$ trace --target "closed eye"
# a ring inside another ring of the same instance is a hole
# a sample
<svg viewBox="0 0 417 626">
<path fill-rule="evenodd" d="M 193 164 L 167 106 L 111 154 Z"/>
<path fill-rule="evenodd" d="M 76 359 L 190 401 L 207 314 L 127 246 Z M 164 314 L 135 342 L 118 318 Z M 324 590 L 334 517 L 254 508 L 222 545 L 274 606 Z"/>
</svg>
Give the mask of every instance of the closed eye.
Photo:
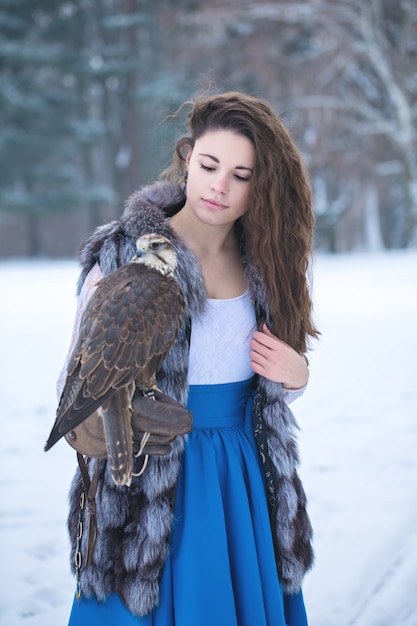
<svg viewBox="0 0 417 626">
<path fill-rule="evenodd" d="M 239 174 L 234 174 L 235 179 L 236 179 L 240 181 L 248 182 L 250 179 L 250 177 L 243 176 L 237 175 Z M 204 170 L 210 172 L 216 171 L 214 170 L 217 168 L 202 164 L 201 164 L 200 167 Z"/>
</svg>

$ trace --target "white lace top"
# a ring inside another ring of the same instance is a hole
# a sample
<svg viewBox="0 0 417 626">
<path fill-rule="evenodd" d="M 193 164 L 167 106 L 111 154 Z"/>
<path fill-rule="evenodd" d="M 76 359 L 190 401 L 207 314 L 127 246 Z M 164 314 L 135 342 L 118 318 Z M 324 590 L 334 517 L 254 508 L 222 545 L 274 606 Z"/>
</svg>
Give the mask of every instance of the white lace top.
<svg viewBox="0 0 417 626">
<path fill-rule="evenodd" d="M 241 381 L 251 378 L 253 371 L 250 366 L 249 351 L 249 343 L 256 326 L 255 310 L 248 292 L 242 295 L 231 299 L 208 299 L 204 313 L 200 318 L 192 320 L 189 362 L 189 384 L 217 384 Z"/>
<path fill-rule="evenodd" d="M 250 366 L 249 354 L 250 350 L 249 344 L 256 326 L 255 308 L 247 291 L 243 295 L 229 299 L 208 299 L 204 314 L 198 319 L 193 319 L 192 324 L 189 359 L 189 373 L 188 380 L 189 384 L 218 384 L 236 382 L 246 380 L 252 377 L 254 373 Z M 289 404 L 304 392 L 305 387 L 295 390 L 283 389 L 285 401 Z"/>
</svg>

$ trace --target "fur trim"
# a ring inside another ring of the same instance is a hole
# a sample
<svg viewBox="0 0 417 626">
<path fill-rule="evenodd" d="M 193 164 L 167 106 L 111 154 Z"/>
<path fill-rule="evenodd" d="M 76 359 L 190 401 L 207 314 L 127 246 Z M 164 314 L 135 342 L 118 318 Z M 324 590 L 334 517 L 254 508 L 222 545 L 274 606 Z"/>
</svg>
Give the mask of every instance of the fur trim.
<svg viewBox="0 0 417 626">
<path fill-rule="evenodd" d="M 106 461 L 90 461 L 90 471 L 99 462 L 99 484 L 96 509 L 99 533 L 92 562 L 81 569 L 81 585 L 83 594 L 102 600 L 112 592 L 117 592 L 134 615 L 146 615 L 158 604 L 159 582 L 168 553 L 173 517 L 173 502 L 185 437 L 176 438 L 170 454 L 160 457 L 150 457 L 146 472 L 133 480 L 130 488 L 115 486 L 106 467 Z M 295 438 L 296 422 L 283 397 L 281 385 L 259 378 L 259 386 L 264 398 L 262 417 L 267 443 L 264 451 L 272 463 L 274 496 L 277 503 L 270 516 L 275 546 L 278 572 L 285 592 L 294 593 L 300 589 L 305 571 L 312 565 L 311 526 L 305 509 L 306 498 L 297 474 L 298 456 Z M 170 227 L 168 218 L 184 204 L 184 192 L 179 186 L 168 183 L 156 183 L 134 193 L 129 199 L 121 219 L 95 230 L 82 247 L 80 257 L 82 266 L 79 287 L 96 261 L 104 274 L 108 274 L 134 256 L 136 238 L 144 233 L 157 232 L 170 238 L 177 252 L 178 260 L 176 275 L 184 294 L 188 318 L 200 315 L 206 302 L 206 293 L 200 266 L 197 259 Z M 184 404 L 187 400 L 188 338 L 186 325 L 181 330 L 158 375 L 157 383 L 161 390 Z M 252 297 L 268 319 L 268 303 L 266 291 L 255 264 L 246 262 L 247 278 Z M 79 502 L 82 485 L 79 470 L 72 484 L 70 495 L 69 529 L 72 542 L 72 563 L 74 559 Z M 82 550 L 86 549 L 84 532 Z"/>
<path fill-rule="evenodd" d="M 180 464 L 180 458 L 184 448 L 184 437 L 180 436 L 173 442 L 171 452 L 164 456 L 150 456 L 145 474 L 132 480 L 131 488 L 114 486 L 106 461 L 100 460 L 89 460 L 89 470 L 91 478 L 99 462 L 99 486 L 96 496 L 96 518 L 99 531 L 92 560 L 81 568 L 80 582 L 83 595 L 103 600 L 116 590 L 134 615 L 144 615 L 158 604 L 159 581 L 169 550 L 169 543 L 173 519 L 173 501 Z M 71 561 L 73 572 L 76 546 L 75 538 L 77 526 L 80 496 L 83 489 L 81 476 L 77 470 L 70 492 L 70 509 L 68 525 L 72 540 Z M 87 527 L 82 536 L 82 554 L 87 554 Z M 134 471 L 138 471 L 143 461 L 136 458 Z"/>
<path fill-rule="evenodd" d="M 267 448 L 266 453 L 271 461 L 274 469 L 274 484 L 276 505 L 272 513 L 272 527 L 277 555 L 278 572 L 284 591 L 290 594 L 300 590 L 305 573 L 313 565 L 312 534 L 312 527 L 306 511 L 306 497 L 296 470 L 299 463 L 299 458 L 295 435 L 295 431 L 298 427 L 293 414 L 283 399 L 282 385 L 261 377 L 259 385 L 265 399 L 262 415 L 266 431 Z"/>
</svg>

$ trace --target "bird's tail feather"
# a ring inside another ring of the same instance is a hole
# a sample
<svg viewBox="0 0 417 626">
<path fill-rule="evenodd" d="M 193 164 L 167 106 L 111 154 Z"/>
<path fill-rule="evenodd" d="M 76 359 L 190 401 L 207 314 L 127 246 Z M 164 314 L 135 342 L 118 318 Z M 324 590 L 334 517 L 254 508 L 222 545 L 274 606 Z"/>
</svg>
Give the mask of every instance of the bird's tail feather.
<svg viewBox="0 0 417 626">
<path fill-rule="evenodd" d="M 115 392 L 111 397 L 99 410 L 102 417 L 104 426 L 109 466 L 112 477 L 115 484 L 129 486 L 132 478 L 133 464 L 133 433 L 131 423 L 131 393 L 130 388 L 126 387 Z"/>
</svg>

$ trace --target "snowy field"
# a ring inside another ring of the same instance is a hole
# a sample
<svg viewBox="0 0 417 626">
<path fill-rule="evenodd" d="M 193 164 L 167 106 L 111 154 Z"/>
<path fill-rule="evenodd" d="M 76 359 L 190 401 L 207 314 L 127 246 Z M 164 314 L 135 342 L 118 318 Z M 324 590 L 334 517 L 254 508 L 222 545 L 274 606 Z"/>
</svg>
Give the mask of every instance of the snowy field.
<svg viewBox="0 0 417 626">
<path fill-rule="evenodd" d="M 417 252 L 374 255 L 331 256 L 319 255 L 314 266 L 315 319 L 323 334 L 310 356 L 311 376 L 308 392 L 292 406 L 300 425 L 301 472 L 309 499 L 309 508 L 315 531 L 316 566 L 306 579 L 304 590 L 311 626 L 417 626 Z M 75 587 L 69 569 L 66 526 L 67 492 L 75 465 L 75 454 L 63 441 L 46 454 L 42 448 L 53 422 L 56 407 L 55 382 L 67 350 L 75 308 L 75 286 L 78 269 L 74 262 L 0 262 L 0 352 L 1 358 L 0 411 L 3 434 L 0 441 L 0 490 L 1 574 L 0 625 L 5 626 L 66 626 Z"/>
</svg>

